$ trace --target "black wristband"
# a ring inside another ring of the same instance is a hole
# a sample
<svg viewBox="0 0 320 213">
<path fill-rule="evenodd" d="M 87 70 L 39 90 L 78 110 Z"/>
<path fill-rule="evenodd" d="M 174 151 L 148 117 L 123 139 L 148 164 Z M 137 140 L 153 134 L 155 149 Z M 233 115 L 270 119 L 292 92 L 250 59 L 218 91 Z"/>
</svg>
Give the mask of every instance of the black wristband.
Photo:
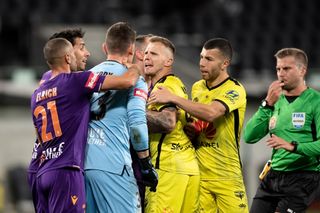
<svg viewBox="0 0 320 213">
<path fill-rule="evenodd" d="M 263 101 L 262 99 L 261 106 L 262 108 L 274 110 L 274 106 L 270 106 L 265 98 Z"/>
<path fill-rule="evenodd" d="M 296 141 L 292 141 L 291 143 L 294 147 L 294 148 L 291 152 L 295 153 L 297 150 L 298 142 Z"/>
</svg>

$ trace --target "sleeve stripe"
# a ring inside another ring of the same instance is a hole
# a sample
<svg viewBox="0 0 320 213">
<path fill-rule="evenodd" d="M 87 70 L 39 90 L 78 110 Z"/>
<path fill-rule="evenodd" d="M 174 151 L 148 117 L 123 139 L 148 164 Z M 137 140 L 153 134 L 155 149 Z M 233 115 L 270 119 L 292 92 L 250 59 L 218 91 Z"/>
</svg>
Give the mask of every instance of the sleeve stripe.
<svg viewBox="0 0 320 213">
<path fill-rule="evenodd" d="M 229 113 L 230 111 L 229 107 L 226 103 L 221 100 L 217 99 L 214 99 L 214 101 L 217 101 L 224 105 L 226 109 L 226 113 Z"/>
</svg>

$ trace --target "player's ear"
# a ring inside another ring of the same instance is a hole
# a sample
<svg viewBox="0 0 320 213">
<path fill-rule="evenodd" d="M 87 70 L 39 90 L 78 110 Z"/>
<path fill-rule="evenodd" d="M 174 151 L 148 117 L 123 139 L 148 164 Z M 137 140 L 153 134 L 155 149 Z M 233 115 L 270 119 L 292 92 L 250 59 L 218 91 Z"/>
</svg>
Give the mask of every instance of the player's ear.
<svg viewBox="0 0 320 213">
<path fill-rule="evenodd" d="M 166 60 L 164 65 L 167 67 L 172 66 L 174 61 L 174 59 L 170 57 L 171 58 L 169 58 Z"/>
<path fill-rule="evenodd" d="M 103 42 L 102 45 L 102 50 L 105 55 L 107 55 L 108 51 L 107 50 L 107 46 L 105 42 Z"/>
<path fill-rule="evenodd" d="M 307 70 L 306 66 L 302 65 L 301 64 L 301 68 L 299 69 L 301 76 L 305 76 L 307 72 Z"/>
<path fill-rule="evenodd" d="M 64 57 L 67 64 L 71 64 L 71 60 L 72 60 L 70 55 L 68 54 L 66 54 L 65 57 Z"/>
<path fill-rule="evenodd" d="M 144 58 L 144 53 L 140 50 L 136 49 L 135 52 L 135 57 L 140 61 L 142 61 Z"/>
<path fill-rule="evenodd" d="M 230 60 L 229 59 L 225 59 L 222 64 L 221 67 L 221 68 L 225 70 L 230 64 Z"/>
</svg>

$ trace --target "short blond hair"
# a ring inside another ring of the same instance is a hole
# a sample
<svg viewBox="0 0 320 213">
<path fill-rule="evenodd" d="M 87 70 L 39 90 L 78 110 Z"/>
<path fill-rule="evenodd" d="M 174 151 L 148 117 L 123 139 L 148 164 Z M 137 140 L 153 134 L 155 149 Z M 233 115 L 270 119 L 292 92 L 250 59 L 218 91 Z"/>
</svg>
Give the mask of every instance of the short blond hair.
<svg viewBox="0 0 320 213">
<path fill-rule="evenodd" d="M 162 43 L 165 47 L 169 48 L 173 55 L 175 54 L 175 47 L 173 43 L 168 39 L 160 36 L 155 36 L 151 37 L 149 41 L 150 43 L 157 42 Z"/>
<path fill-rule="evenodd" d="M 297 62 L 301 64 L 307 68 L 308 64 L 308 58 L 306 54 L 303 50 L 296 48 L 282 48 L 284 49 L 280 49 L 274 56 L 278 59 L 278 58 L 281 59 L 288 56 L 293 56 Z"/>
</svg>

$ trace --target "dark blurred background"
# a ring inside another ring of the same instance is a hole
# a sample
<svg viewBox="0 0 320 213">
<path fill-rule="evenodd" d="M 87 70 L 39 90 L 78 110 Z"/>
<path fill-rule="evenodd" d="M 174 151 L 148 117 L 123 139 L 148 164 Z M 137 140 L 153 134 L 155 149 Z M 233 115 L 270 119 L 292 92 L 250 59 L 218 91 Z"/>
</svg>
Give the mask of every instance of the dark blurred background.
<svg viewBox="0 0 320 213">
<path fill-rule="evenodd" d="M 135 28 L 138 34 L 146 34 L 150 33 L 167 37 L 176 45 L 177 51 L 175 67 L 176 74 L 184 80 L 190 92 L 192 83 L 201 78 L 198 69 L 199 55 L 204 41 L 214 37 L 224 37 L 231 41 L 234 49 L 234 56 L 232 65 L 229 71 L 231 75 L 244 84 L 248 94 L 248 107 L 246 120 L 252 115 L 263 98 L 270 83 L 276 78 L 274 53 L 282 47 L 295 47 L 303 49 L 309 55 L 309 71 L 306 84 L 316 89 L 320 89 L 319 59 L 320 55 L 320 17 L 318 13 L 320 8 L 320 1 L 314 0 L 188 0 L 181 1 L 173 0 L 15 0 L 0 0 L 0 141 L 0 212 L 32 212 L 32 207 L 30 203 L 30 196 L 26 187 L 24 170 L 30 160 L 32 146 L 34 138 L 31 117 L 29 110 L 29 98 L 43 72 L 48 69 L 42 55 L 42 48 L 47 39 L 55 32 L 68 28 L 82 28 L 86 33 L 85 38 L 88 48 L 91 53 L 87 69 L 104 59 L 100 46 L 103 41 L 107 27 L 118 21 L 127 21 Z M 270 150 L 262 143 L 249 146 L 242 143 L 241 151 L 248 196 L 250 204 L 258 182 L 257 176 L 261 167 L 270 156 Z M 320 212 L 318 203 L 314 203 L 309 212 Z"/>
</svg>

